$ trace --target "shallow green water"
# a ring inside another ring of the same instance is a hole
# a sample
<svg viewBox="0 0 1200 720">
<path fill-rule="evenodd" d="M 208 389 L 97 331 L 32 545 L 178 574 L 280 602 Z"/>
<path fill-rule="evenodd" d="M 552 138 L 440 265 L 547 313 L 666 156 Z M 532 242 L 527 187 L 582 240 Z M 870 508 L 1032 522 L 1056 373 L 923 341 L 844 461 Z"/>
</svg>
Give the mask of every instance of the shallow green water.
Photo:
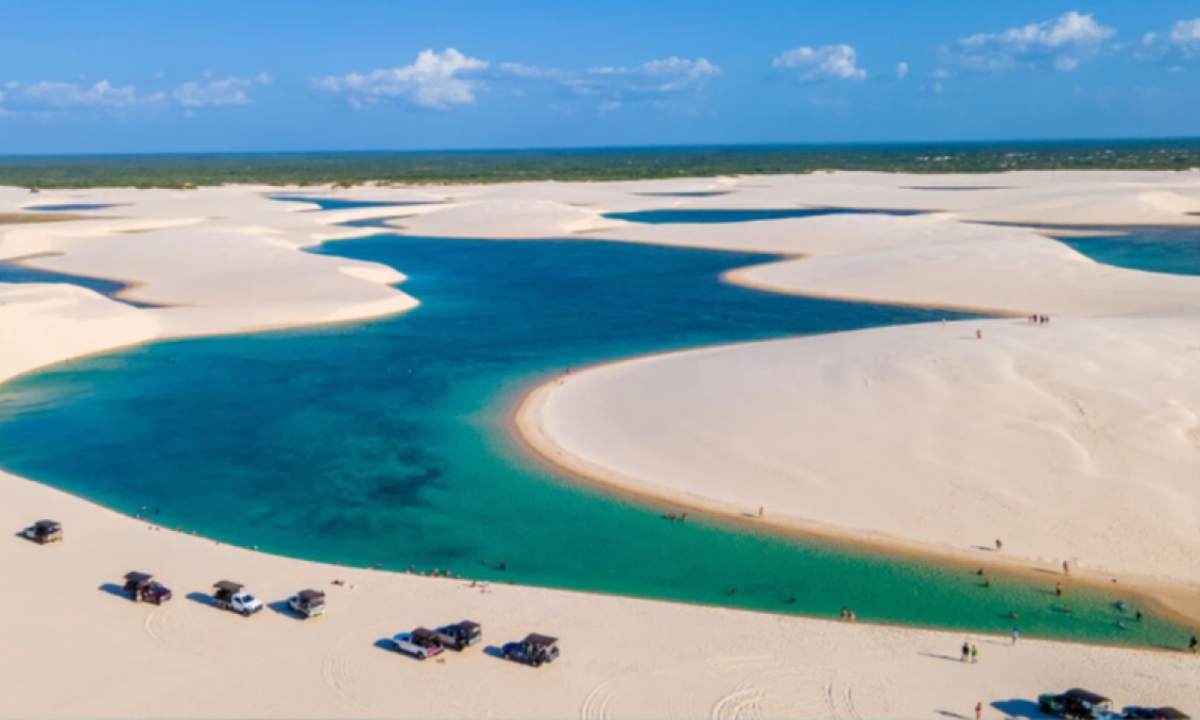
<svg viewBox="0 0 1200 720">
<path fill-rule="evenodd" d="M 156 344 L 66 363 L 0 386 L 0 462 L 5 468 L 132 514 L 146 505 L 160 523 L 280 554 L 393 569 L 446 569 L 468 577 L 829 617 L 848 605 L 861 620 L 980 630 L 1091 641 L 1179 647 L 1189 633 L 1158 617 L 1117 627 L 1116 595 L 1071 590 L 1067 615 L 1053 595 L 1054 576 L 1037 583 L 996 574 L 986 589 L 972 572 L 691 518 L 685 525 L 662 520 L 663 511 L 569 482 L 526 455 L 510 437 L 505 419 L 524 390 L 567 367 L 682 347 L 957 317 L 950 313 L 782 296 L 721 284 L 721 271 L 766 260 L 763 256 L 584 241 L 498 242 L 382 237 L 332 244 L 326 252 L 391 264 L 411 278 L 403 287 L 423 302 L 414 311 L 386 320 L 315 329 Z"/>
</svg>

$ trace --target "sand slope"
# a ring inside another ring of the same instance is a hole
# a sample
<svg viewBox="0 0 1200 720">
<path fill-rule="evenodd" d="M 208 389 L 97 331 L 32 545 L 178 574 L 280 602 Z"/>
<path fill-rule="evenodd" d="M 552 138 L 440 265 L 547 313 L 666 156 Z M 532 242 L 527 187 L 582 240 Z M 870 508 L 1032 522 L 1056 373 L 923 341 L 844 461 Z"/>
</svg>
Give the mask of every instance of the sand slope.
<svg viewBox="0 0 1200 720">
<path fill-rule="evenodd" d="M 552 387 L 536 412 L 539 431 L 569 457 L 633 480 L 639 490 L 676 497 L 690 495 L 717 500 L 745 512 L 765 505 L 774 521 L 793 520 L 964 550 L 1005 539 L 1005 553 L 1054 561 L 1075 557 L 1086 566 L 1200 583 L 1200 414 L 1200 326 L 1171 320 L 1059 320 L 1044 327 L 1008 320 L 893 328 L 696 351 L 616 364 L 573 375 Z"/>
</svg>

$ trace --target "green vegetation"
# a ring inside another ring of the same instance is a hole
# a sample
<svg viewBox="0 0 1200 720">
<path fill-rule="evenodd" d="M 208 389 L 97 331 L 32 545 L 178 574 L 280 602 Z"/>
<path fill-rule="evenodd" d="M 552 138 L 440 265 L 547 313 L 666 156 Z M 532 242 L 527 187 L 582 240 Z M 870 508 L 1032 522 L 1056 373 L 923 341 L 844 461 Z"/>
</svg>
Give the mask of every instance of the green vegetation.
<svg viewBox="0 0 1200 720">
<path fill-rule="evenodd" d="M 1015 170 L 1094 169 L 1184 170 L 1200 166 L 1200 140 L 1138 140 L 1134 141 L 1104 141 L 798 146 L 745 146 L 455 152 L 167 155 L 0 157 L 0 185 L 31 188 L 132 187 L 190 188 L 231 183 L 279 185 L 337 184 L 347 186 L 371 181 L 402 184 L 455 184 L 533 181 L 606 181 L 750 174 L 806 173 L 827 170 L 865 170 L 913 173 L 977 173 Z"/>
</svg>

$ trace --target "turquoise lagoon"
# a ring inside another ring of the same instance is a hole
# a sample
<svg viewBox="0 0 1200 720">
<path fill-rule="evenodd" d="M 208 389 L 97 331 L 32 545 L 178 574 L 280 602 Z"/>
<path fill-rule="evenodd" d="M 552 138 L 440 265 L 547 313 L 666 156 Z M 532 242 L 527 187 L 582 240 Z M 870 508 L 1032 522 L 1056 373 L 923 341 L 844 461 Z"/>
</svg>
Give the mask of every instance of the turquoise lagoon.
<svg viewBox="0 0 1200 720">
<path fill-rule="evenodd" d="M 129 514 L 147 507 L 159 523 L 272 553 L 391 570 L 448 568 L 465 577 L 830 618 L 847 605 L 864 621 L 996 632 L 1105 643 L 1179 647 L 1191 632 L 1157 615 L 1118 628 L 1117 595 L 1072 588 L 1066 615 L 1053 595 L 1054 576 L 1038 580 L 992 573 L 990 589 L 969 568 L 912 559 L 695 516 L 683 525 L 661 518 L 669 510 L 572 481 L 530 455 L 511 435 L 510 414 L 526 391 L 568 368 L 679 348 L 964 317 L 937 311 L 776 295 L 720 283 L 722 271 L 770 259 L 763 256 L 589 241 L 494 242 L 379 236 L 330 244 L 322 252 L 390 264 L 410 277 L 402 287 L 423 303 L 411 312 L 377 321 L 251 335 L 159 343 L 60 364 L 0 386 L 0 466 Z"/>
<path fill-rule="evenodd" d="M 1200 227 L 1143 226 L 1106 228 L 1086 227 L 1072 228 L 1101 234 L 1085 237 L 1056 237 L 1056 239 L 1097 262 L 1130 269 L 1170 274 L 1200 275 Z M 1052 236 L 1055 228 L 1045 228 Z"/>
</svg>

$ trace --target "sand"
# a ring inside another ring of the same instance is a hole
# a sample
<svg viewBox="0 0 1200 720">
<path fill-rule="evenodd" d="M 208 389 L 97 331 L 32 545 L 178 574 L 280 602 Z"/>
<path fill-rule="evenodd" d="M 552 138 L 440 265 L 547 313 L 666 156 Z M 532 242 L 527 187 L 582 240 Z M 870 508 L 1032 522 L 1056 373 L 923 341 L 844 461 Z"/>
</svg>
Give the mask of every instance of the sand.
<svg viewBox="0 0 1200 720">
<path fill-rule="evenodd" d="M 772 522 L 846 531 L 886 541 L 898 540 L 976 554 L 1002 537 L 1005 555 L 1031 559 L 1052 567 L 1069 558 L 1077 567 L 1200 586 L 1200 487 L 1200 352 L 1195 325 L 1169 319 L 1078 320 L 1062 317 L 1043 327 L 1018 319 L 892 328 L 707 349 L 626 362 L 571 374 L 548 387 L 523 413 L 525 433 L 552 444 L 540 449 L 590 475 L 608 470 L 607 480 L 676 502 L 718 501 L 734 514 L 753 513 L 765 506 Z"/>
<path fill-rule="evenodd" d="M 30 265 L 127 281 L 130 297 L 167 306 L 139 310 L 75 286 L 0 285 L 0 380 L 75 356 L 140 342 L 376 317 L 410 309 L 418 301 L 393 287 L 404 277 L 387 266 L 297 252 L 315 244 L 379 231 L 333 226 L 349 219 L 390 218 L 398 233 L 512 240 L 563 237 L 753 250 L 790 257 L 732 274 L 729 279 L 779 291 L 1056 314 L 1049 328 L 1009 320 L 879 330 L 673 354 L 597 368 L 543 388 L 522 419 L 528 432 L 552 458 L 629 489 L 730 508 L 768 505 L 769 518 L 953 555 L 1002 535 L 1006 554 L 1038 562 L 1069 555 L 1082 564 L 1192 588 L 1196 582 L 1198 492 L 1195 483 L 1195 307 L 1200 281 L 1104 268 L 1033 231 L 966 221 L 1200 224 L 1200 173 L 1013 173 L 983 178 L 845 173 L 812 176 L 437 188 L 287 189 L 289 193 L 430 204 L 320 212 L 310 205 L 269 201 L 276 188 L 231 187 L 186 191 L 94 190 L 39 194 L 0 188 L 0 214 L 21 214 L 26 205 L 100 203 L 121 205 L 62 222 L 0 226 L 0 259 L 27 258 Z M 519 587 L 470 588 L 467 582 L 334 567 L 269 556 L 146 525 L 28 480 L 0 473 L 0 521 L 13 532 L 45 516 L 66 523 L 67 542 L 43 548 L 12 536 L 0 546 L 0 564 L 12 579 L 0 617 L 0 717 L 461 717 L 896 717 L 968 715 L 980 701 L 986 717 L 1033 713 L 1036 694 L 1083 684 L 1124 703 L 1200 706 L 1196 657 L 977 636 L 983 659 L 977 667 L 956 662 L 961 634 L 832 622 Z M 562 637 L 562 661 L 538 670 L 507 664 L 481 649 L 422 664 L 379 647 L 393 633 L 465 618 L 481 621 L 488 646 L 538 631 Z M 937 210 L 921 217 L 841 216 L 735 225 L 651 226 L 604 218 L 606 213 L 665 208 L 795 207 L 805 205 Z M 270 604 L 310 585 L 330 590 L 330 613 L 304 623 L 271 609 L 249 620 L 209 607 L 202 596 L 217 579 L 241 580 Z M 133 569 L 155 572 L 177 595 L 162 608 L 137 605 L 111 591 Z M 937 185 L 999 187 L 972 191 L 915 190 Z M 356 590 L 329 585 L 336 577 L 356 584 Z"/>
</svg>

